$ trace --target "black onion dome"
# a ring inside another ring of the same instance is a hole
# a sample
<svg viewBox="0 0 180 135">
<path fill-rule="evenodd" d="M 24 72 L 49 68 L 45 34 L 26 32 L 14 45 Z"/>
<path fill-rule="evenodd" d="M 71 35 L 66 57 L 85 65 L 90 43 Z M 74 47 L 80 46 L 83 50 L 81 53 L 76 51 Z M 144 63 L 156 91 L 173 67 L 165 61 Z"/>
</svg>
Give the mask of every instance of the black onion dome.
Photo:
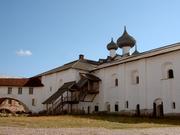
<svg viewBox="0 0 180 135">
<path fill-rule="evenodd" d="M 118 48 L 117 44 L 113 41 L 113 38 L 112 38 L 110 43 L 107 45 L 107 49 L 110 50 L 114 49 L 115 50 L 119 49 Z"/>
<path fill-rule="evenodd" d="M 127 33 L 126 28 L 125 26 L 124 31 L 124 32 L 120 38 L 119 36 L 119 39 L 117 41 L 117 45 L 121 48 L 126 46 L 130 46 L 131 48 L 134 47 L 135 43 L 136 45 L 136 40 L 131 36 Z"/>
</svg>

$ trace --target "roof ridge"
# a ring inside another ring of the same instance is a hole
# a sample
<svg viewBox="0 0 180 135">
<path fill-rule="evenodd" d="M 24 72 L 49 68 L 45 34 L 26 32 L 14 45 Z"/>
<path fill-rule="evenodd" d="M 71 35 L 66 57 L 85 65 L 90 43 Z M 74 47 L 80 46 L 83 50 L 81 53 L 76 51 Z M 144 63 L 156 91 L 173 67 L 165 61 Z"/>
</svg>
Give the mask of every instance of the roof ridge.
<svg viewBox="0 0 180 135">
<path fill-rule="evenodd" d="M 172 44 L 157 48 L 147 51 L 140 53 L 137 55 L 131 55 L 127 57 L 121 57 L 121 58 L 114 61 L 111 61 L 107 63 L 104 63 L 98 66 L 95 70 L 102 69 L 100 68 L 105 68 L 107 67 L 116 65 L 122 63 L 129 61 L 136 60 L 136 59 L 140 59 L 153 56 L 159 54 L 166 53 L 178 50 L 180 50 L 180 42 L 179 42 Z M 92 71 L 94 71 L 93 69 Z M 106 65 L 107 64 L 109 65 Z"/>
<path fill-rule="evenodd" d="M 167 49 L 171 47 L 175 47 L 180 45 L 180 42 L 176 42 L 178 43 L 175 43 L 168 45 L 163 46 L 149 50 L 139 53 L 142 54 L 152 52 L 158 51 L 163 49 Z"/>
<path fill-rule="evenodd" d="M 73 68 L 75 67 L 75 64 L 76 66 L 79 61 L 80 63 L 80 60 L 78 60 L 70 67 Z"/>
<path fill-rule="evenodd" d="M 68 65 L 74 63 L 75 63 L 79 60 L 76 60 L 69 62 L 62 65 L 63 66 Z M 60 65 L 59 67 L 61 67 Z"/>
</svg>

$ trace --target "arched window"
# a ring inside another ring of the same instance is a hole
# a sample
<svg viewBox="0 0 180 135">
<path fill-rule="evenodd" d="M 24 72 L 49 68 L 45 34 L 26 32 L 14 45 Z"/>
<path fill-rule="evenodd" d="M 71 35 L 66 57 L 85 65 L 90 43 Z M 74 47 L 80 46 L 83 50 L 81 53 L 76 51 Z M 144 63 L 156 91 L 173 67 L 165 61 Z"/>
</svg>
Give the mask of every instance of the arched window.
<svg viewBox="0 0 180 135">
<path fill-rule="evenodd" d="M 174 101 L 172 104 L 172 108 L 175 109 L 176 109 L 176 105 Z"/>
<path fill-rule="evenodd" d="M 116 77 L 115 81 L 115 85 L 117 88 L 118 84 L 118 79 Z"/>
<path fill-rule="evenodd" d="M 137 70 L 133 70 L 131 74 L 132 78 L 132 84 L 139 84 L 139 74 Z"/>
<path fill-rule="evenodd" d="M 172 69 L 169 69 L 168 72 L 168 78 L 174 78 L 174 74 Z"/>
<path fill-rule="evenodd" d="M 174 73 L 173 68 L 174 70 L 173 63 L 171 62 L 166 62 L 163 64 L 162 65 L 161 69 L 162 67 L 162 79 L 166 79 L 164 80 L 174 78 Z"/>
<path fill-rule="evenodd" d="M 118 87 L 118 74 L 114 73 L 111 75 L 111 86 L 109 87 L 115 88 L 113 87 Z"/>
</svg>

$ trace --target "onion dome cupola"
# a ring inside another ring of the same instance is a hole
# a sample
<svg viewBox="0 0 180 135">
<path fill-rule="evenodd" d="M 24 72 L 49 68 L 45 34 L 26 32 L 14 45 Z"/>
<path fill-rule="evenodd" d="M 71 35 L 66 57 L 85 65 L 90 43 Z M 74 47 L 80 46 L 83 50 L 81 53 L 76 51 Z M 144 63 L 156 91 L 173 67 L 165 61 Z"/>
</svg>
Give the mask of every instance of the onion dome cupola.
<svg viewBox="0 0 180 135">
<path fill-rule="evenodd" d="M 113 41 L 113 38 L 111 38 L 111 42 L 107 45 L 107 49 L 110 50 L 117 50 L 118 48 L 117 44 Z"/>
<path fill-rule="evenodd" d="M 116 55 L 116 51 L 118 48 L 117 44 L 113 41 L 113 38 L 111 38 L 111 42 L 109 44 L 108 42 L 107 48 L 109 51 L 111 59 L 112 57 L 113 59 Z"/>
<path fill-rule="evenodd" d="M 130 36 L 126 30 L 126 27 L 124 27 L 124 32 L 121 37 L 118 38 L 117 43 L 118 47 L 123 49 L 123 55 L 128 54 L 129 54 L 129 50 L 133 47 L 135 46 L 136 42 L 136 40 L 131 36 Z"/>
<path fill-rule="evenodd" d="M 124 32 L 121 37 L 119 37 L 117 41 L 117 45 L 121 48 L 123 48 L 125 46 L 130 46 L 131 48 L 134 47 L 135 43 L 136 45 L 136 40 L 131 36 L 127 33 L 126 27 L 124 27 Z"/>
</svg>

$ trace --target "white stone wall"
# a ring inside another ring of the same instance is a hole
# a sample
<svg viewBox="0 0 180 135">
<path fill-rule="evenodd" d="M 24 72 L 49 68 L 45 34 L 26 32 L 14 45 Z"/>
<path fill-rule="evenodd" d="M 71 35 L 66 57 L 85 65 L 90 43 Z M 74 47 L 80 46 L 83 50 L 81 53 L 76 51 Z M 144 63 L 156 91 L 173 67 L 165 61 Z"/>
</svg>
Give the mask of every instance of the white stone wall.
<svg viewBox="0 0 180 135">
<path fill-rule="evenodd" d="M 153 57 L 145 58 L 134 61 L 116 65 L 107 68 L 103 68 L 92 73 L 97 76 L 101 79 L 100 83 L 100 87 L 99 94 L 95 98 L 93 102 L 80 102 L 78 106 L 74 104 L 73 109 L 84 109 L 87 114 L 88 109 L 88 105 L 90 108 L 90 112 L 93 112 L 96 105 L 99 106 L 99 111 L 107 111 L 107 106 L 110 105 L 110 111 L 115 113 L 115 104 L 119 104 L 119 111 L 125 110 L 126 111 L 131 111 L 136 109 L 136 105 L 139 104 L 141 109 L 146 109 L 153 110 L 153 103 L 156 99 L 160 99 L 163 101 L 164 111 L 165 114 L 172 113 L 180 113 L 180 87 L 179 83 L 180 77 L 180 50 L 175 52 L 167 53 L 168 54 L 158 55 Z M 17 99 L 26 104 L 29 109 L 34 112 L 38 112 L 46 108 L 42 104 L 43 100 L 44 101 L 57 91 L 63 84 L 70 81 L 74 81 L 78 82 L 80 78 L 79 72 L 84 72 L 86 71 L 72 69 L 68 69 L 60 72 L 42 76 L 42 82 L 44 85 L 44 87 L 35 87 L 33 95 L 29 94 L 29 87 L 23 87 L 23 91 L 22 95 L 18 95 L 18 87 L 13 87 L 12 94 L 7 94 L 8 87 L 0 87 L 0 97 L 8 97 Z M 167 69 L 173 69 L 174 73 L 174 79 L 167 79 Z M 33 97 L 35 99 L 36 105 L 32 107 L 32 101 Z M 174 101 L 177 107 L 174 110 L 171 106 Z M 137 75 L 139 78 L 139 84 L 136 84 L 136 79 Z M 115 86 L 115 79 L 118 79 L 118 86 Z M 125 106 L 128 100 L 128 108 Z"/>
<path fill-rule="evenodd" d="M 74 81 L 78 82 L 80 78 L 79 73 L 81 72 L 85 72 L 81 70 L 69 69 L 67 70 L 66 70 L 59 72 L 43 76 L 42 77 L 42 83 L 44 84 L 43 91 L 44 93 L 42 95 L 43 98 L 42 102 L 44 101 L 57 91 L 63 84 L 67 82 Z M 46 106 L 44 106 L 44 109 L 46 109 Z"/>
<path fill-rule="evenodd" d="M 157 98 L 161 98 L 163 102 L 164 106 L 164 113 L 180 113 L 180 99 L 178 98 L 180 94 L 180 88 L 179 84 L 180 76 L 180 64 L 178 60 L 180 59 L 180 51 L 174 52 L 166 54 L 148 58 L 141 59 L 136 61 L 126 63 L 117 65 L 112 67 L 104 68 L 94 72 L 94 74 L 101 78 L 102 82 L 100 86 L 100 92 L 97 98 L 95 99 L 94 104 L 99 103 L 100 112 L 107 110 L 106 104 L 110 102 L 111 112 L 114 112 L 114 107 L 115 103 L 119 103 L 119 110 L 135 110 L 137 104 L 140 104 L 140 109 L 153 109 L 153 103 Z M 172 67 L 174 71 L 174 78 L 172 79 L 163 78 L 163 72 L 162 65 L 165 63 L 172 63 Z M 139 84 L 135 84 L 133 81 L 133 76 L 134 74 L 139 76 Z M 172 109 L 172 102 L 176 102 L 176 109 Z M 115 78 L 119 80 L 117 88 L 115 85 Z M 126 108 L 126 100 L 129 104 L 130 107 Z"/>
<path fill-rule="evenodd" d="M 38 112 L 42 110 L 43 110 L 43 105 L 41 104 L 42 102 L 43 87 L 34 87 L 33 90 L 33 95 L 29 94 L 29 87 L 22 87 L 22 94 L 18 94 L 18 88 L 20 87 L 11 87 L 12 89 L 12 94 L 8 94 L 8 87 L 0 87 L 0 98 L 6 98 L 4 97 L 16 99 L 18 100 L 27 106 L 30 111 L 34 112 Z M 32 105 L 32 101 L 33 97 L 35 100 L 35 106 Z"/>
</svg>

